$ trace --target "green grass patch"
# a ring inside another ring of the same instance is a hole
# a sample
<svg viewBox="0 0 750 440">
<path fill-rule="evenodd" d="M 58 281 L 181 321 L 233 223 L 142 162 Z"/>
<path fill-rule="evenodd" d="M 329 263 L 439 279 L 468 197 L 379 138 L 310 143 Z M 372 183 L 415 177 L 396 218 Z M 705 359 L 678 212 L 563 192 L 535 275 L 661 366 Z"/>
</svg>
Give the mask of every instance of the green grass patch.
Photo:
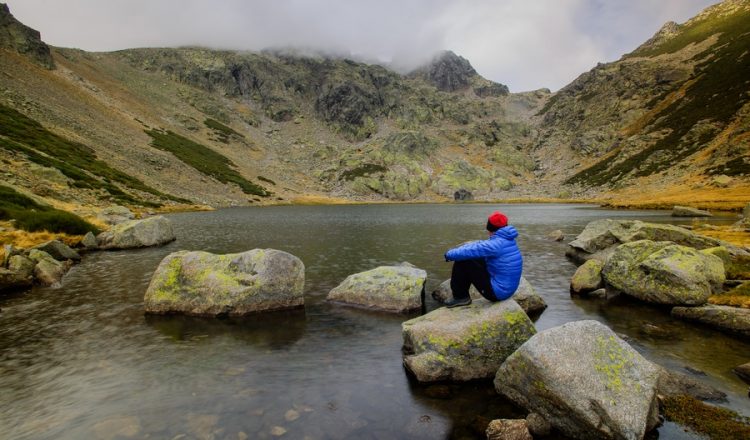
<svg viewBox="0 0 750 440">
<path fill-rule="evenodd" d="M 214 119 L 209 118 L 204 121 L 204 124 L 214 132 L 218 138 L 219 141 L 226 144 L 233 137 L 244 139 L 244 136 L 231 128 Z"/>
<path fill-rule="evenodd" d="M 718 175 L 723 174 L 729 176 L 737 176 L 750 175 L 750 159 L 743 157 L 738 157 L 716 166 L 708 169 L 706 173 L 710 175 Z"/>
<path fill-rule="evenodd" d="M 695 432 L 706 435 L 713 440 L 729 440 L 750 438 L 750 420 L 737 414 L 733 411 L 704 403 L 692 397 L 686 396 L 677 396 L 675 397 L 666 397 L 663 402 L 663 413 L 666 419 L 688 427 Z"/>
<path fill-rule="evenodd" d="M 750 280 L 750 256 L 739 255 L 732 257 L 732 258 L 726 269 L 728 279 L 743 280 Z"/>
<path fill-rule="evenodd" d="M 80 188 L 103 188 L 118 202 L 150 206 L 155 204 L 139 200 L 124 192 L 117 184 L 168 199 L 181 202 L 189 202 L 183 199 L 177 199 L 149 187 L 139 180 L 120 171 L 97 159 L 95 152 L 83 144 L 66 139 L 49 131 L 36 121 L 9 107 L 0 104 L 0 147 L 13 152 L 20 152 L 33 162 L 46 167 L 56 168 L 73 181 L 73 186 Z"/>
<path fill-rule="evenodd" d="M 74 214 L 47 206 L 39 204 L 30 198 L 19 193 L 11 188 L 0 185 L 0 220 L 15 220 L 14 224 L 16 228 L 31 232 L 44 231 L 56 233 L 65 233 L 73 235 L 83 235 L 90 231 L 96 234 L 100 231 L 93 225 Z"/>
<path fill-rule="evenodd" d="M 387 171 L 387 168 L 381 165 L 377 164 L 367 163 L 352 169 L 344 171 L 340 176 L 339 180 L 351 181 L 358 177 L 366 177 L 370 175 L 375 173 L 379 173 Z"/>
<path fill-rule="evenodd" d="M 203 145 L 168 130 L 153 129 L 144 131 L 152 138 L 152 146 L 171 153 L 181 161 L 202 173 L 210 176 L 223 183 L 233 183 L 238 185 L 244 193 L 267 197 L 271 194 L 263 187 L 247 180 L 234 169 L 235 165 L 232 161 L 215 151 Z"/>
<path fill-rule="evenodd" d="M 271 179 L 267 178 L 263 176 L 258 175 L 257 178 L 258 180 L 266 182 L 273 185 L 276 185 L 276 182 Z"/>
</svg>

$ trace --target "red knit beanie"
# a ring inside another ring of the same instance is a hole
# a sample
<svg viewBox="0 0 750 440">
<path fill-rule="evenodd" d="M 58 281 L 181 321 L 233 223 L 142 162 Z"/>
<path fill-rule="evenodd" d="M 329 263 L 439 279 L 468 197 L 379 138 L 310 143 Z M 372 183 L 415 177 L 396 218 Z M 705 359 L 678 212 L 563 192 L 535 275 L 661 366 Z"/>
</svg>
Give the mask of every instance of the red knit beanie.
<svg viewBox="0 0 750 440">
<path fill-rule="evenodd" d="M 491 232 L 496 231 L 501 228 L 507 226 L 508 222 L 507 216 L 506 216 L 498 211 L 494 211 L 488 218 L 486 229 Z"/>
</svg>

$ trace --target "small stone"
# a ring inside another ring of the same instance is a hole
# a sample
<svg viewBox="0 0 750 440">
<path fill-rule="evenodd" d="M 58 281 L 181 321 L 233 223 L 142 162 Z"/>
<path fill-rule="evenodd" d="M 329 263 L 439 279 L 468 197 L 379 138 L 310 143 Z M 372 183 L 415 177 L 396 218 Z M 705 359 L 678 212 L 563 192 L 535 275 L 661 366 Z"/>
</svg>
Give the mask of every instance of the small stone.
<svg viewBox="0 0 750 440">
<path fill-rule="evenodd" d="M 609 295 L 608 291 L 604 288 L 600 288 L 590 292 L 588 294 L 589 297 L 602 298 L 606 299 Z"/>
<path fill-rule="evenodd" d="M 487 440 L 534 440 L 528 428 L 526 420 L 520 419 L 499 419 L 491 421 L 486 431 Z"/>
<path fill-rule="evenodd" d="M 297 420 L 300 416 L 299 412 L 295 410 L 291 409 L 286 412 L 284 417 L 287 421 L 291 422 Z"/>
<path fill-rule="evenodd" d="M 274 426 L 271 430 L 271 435 L 278 437 L 285 435 L 288 431 L 286 429 L 280 426 Z"/>
<path fill-rule="evenodd" d="M 237 433 L 237 439 L 240 440 L 246 440 L 249 438 L 247 434 L 245 432 L 241 431 Z"/>
<path fill-rule="evenodd" d="M 80 244 L 84 249 L 89 250 L 97 249 L 98 247 L 97 241 L 95 236 L 92 232 L 88 232 L 82 239 L 80 243 Z"/>
<path fill-rule="evenodd" d="M 670 332 L 660 327 L 650 323 L 647 323 L 641 326 L 641 332 L 649 336 L 662 337 L 666 337 L 670 335 Z"/>
<path fill-rule="evenodd" d="M 562 241 L 566 238 L 565 237 L 564 233 L 560 230 L 556 230 L 547 234 L 546 238 L 553 241 Z"/>
</svg>

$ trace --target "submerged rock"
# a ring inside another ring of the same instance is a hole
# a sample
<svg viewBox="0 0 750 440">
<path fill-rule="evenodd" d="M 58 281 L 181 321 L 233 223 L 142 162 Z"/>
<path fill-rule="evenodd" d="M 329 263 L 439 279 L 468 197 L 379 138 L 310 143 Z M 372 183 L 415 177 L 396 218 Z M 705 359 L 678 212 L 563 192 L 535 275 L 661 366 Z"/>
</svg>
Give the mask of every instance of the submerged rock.
<svg viewBox="0 0 750 440">
<path fill-rule="evenodd" d="M 541 312 L 546 309 L 547 305 L 543 298 L 537 294 L 535 290 L 525 277 L 521 277 L 519 285 L 516 291 L 511 298 L 516 301 L 521 308 L 529 315 Z M 453 297 L 449 279 L 443 282 L 436 290 L 432 292 L 432 297 L 438 302 L 443 303 Z M 483 298 L 476 288 L 472 285 L 469 291 L 472 300 L 482 300 Z"/>
<path fill-rule="evenodd" d="M 55 259 L 59 261 L 71 260 L 76 261 L 81 261 L 81 256 L 77 252 L 65 244 L 57 240 L 52 240 L 34 247 L 34 248 L 47 253 Z"/>
<path fill-rule="evenodd" d="M 672 211 L 671 216 L 676 217 L 711 217 L 714 215 L 707 211 L 698 209 L 690 207 L 684 206 L 678 206 L 674 206 Z"/>
<path fill-rule="evenodd" d="M 605 282 L 626 294 L 647 302 L 668 305 L 688 305 L 695 306 L 705 304 L 710 294 L 720 289 L 725 279 L 724 265 L 721 259 L 714 255 L 699 252 L 692 248 L 678 245 L 668 242 L 656 242 L 648 240 L 642 240 L 621 245 L 615 251 L 604 267 L 602 272 Z"/>
<path fill-rule="evenodd" d="M 405 313 L 422 310 L 424 287 L 427 276 L 426 271 L 414 267 L 408 264 L 403 264 L 399 266 L 381 266 L 372 270 L 355 274 L 349 276 L 338 286 L 330 291 L 327 297 L 329 301 L 373 309 L 399 313 Z"/>
<path fill-rule="evenodd" d="M 750 362 L 743 364 L 734 368 L 733 372 L 744 381 L 749 384 L 750 384 Z"/>
<path fill-rule="evenodd" d="M 700 381 L 690 376 L 660 367 L 661 369 L 657 387 L 659 395 L 670 396 L 678 396 L 687 395 L 700 400 L 709 401 L 722 401 L 726 400 L 727 395 L 723 392 Z"/>
<path fill-rule="evenodd" d="M 146 312 L 161 314 L 178 313 L 201 316 L 239 316 L 262 311 L 285 309 L 303 306 L 304 266 L 300 259 L 285 252 L 272 249 L 255 249 L 243 253 L 219 255 L 198 251 L 182 251 L 170 254 L 162 260 L 152 278 L 144 298 Z"/>
<path fill-rule="evenodd" d="M 535 333 L 535 328 L 526 314 L 514 300 L 491 303 L 482 299 L 467 306 L 450 309 L 444 307 L 414 319 L 402 323 L 404 362 L 406 368 L 413 373 L 420 382 L 431 382 L 445 380 L 463 381 L 492 377 L 504 360 Z"/>
<path fill-rule="evenodd" d="M 490 423 L 486 430 L 487 440 L 534 440 L 528 428 L 526 420 L 520 419 L 498 419 L 490 422 Z"/>
<path fill-rule="evenodd" d="M 658 407 L 656 397 L 656 388 L 660 369 L 644 358 L 606 326 L 596 321 L 577 321 L 538 333 L 524 344 L 504 362 L 497 372 L 495 383 L 496 390 L 527 410 L 539 414 L 554 427 L 570 437 L 580 439 L 640 439 L 658 423 Z"/>
<path fill-rule="evenodd" d="M 593 259 L 587 261 L 577 269 L 571 280 L 570 290 L 571 294 L 576 294 L 583 295 L 596 290 L 603 286 L 602 271 L 604 265 L 601 261 Z"/>
<path fill-rule="evenodd" d="M 141 220 L 132 220 L 117 224 L 107 231 L 100 233 L 97 237 L 98 244 L 101 249 L 125 249 L 146 247 L 163 245 L 176 239 L 171 225 L 171 221 L 162 216 L 156 216 Z"/>
<path fill-rule="evenodd" d="M 672 316 L 682 319 L 701 323 L 726 332 L 746 336 L 750 336 L 750 309 L 727 306 L 711 305 L 705 305 L 701 307 L 674 307 L 671 312 Z"/>
<path fill-rule="evenodd" d="M 562 231 L 558 229 L 551 232 L 546 235 L 546 238 L 553 241 L 562 241 L 565 239 L 565 235 Z"/>
</svg>

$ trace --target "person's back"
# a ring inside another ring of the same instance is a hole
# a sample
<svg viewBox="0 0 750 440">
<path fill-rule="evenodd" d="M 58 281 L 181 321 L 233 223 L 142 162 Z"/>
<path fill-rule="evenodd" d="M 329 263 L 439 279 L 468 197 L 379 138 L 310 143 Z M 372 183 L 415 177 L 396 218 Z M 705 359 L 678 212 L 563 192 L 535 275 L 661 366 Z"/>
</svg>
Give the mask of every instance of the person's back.
<svg viewBox="0 0 750 440">
<path fill-rule="evenodd" d="M 491 234 L 489 239 L 468 243 L 450 250 L 445 255 L 446 261 L 455 261 L 451 279 L 451 283 L 454 299 L 445 304 L 449 307 L 471 304 L 471 300 L 468 293 L 469 287 L 473 284 L 484 297 L 491 301 L 505 300 L 511 297 L 519 285 L 522 271 L 523 261 L 520 251 L 515 241 L 518 233 L 514 227 L 507 224 L 507 217 L 499 212 L 495 212 L 488 218 L 487 229 Z"/>
</svg>

